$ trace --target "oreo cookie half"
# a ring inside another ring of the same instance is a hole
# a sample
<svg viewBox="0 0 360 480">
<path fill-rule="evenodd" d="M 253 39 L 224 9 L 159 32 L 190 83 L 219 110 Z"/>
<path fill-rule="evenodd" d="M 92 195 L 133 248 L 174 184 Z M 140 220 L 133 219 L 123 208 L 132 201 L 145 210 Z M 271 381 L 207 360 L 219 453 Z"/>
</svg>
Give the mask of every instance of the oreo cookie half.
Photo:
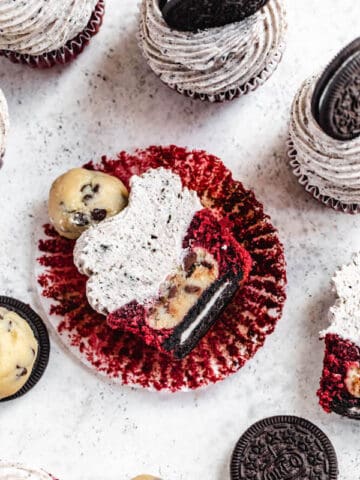
<svg viewBox="0 0 360 480">
<path fill-rule="evenodd" d="M 34 333 L 34 336 L 38 343 L 38 353 L 30 376 L 28 380 L 22 388 L 18 392 L 11 396 L 0 400 L 2 402 L 13 400 L 22 396 L 25 394 L 36 385 L 42 376 L 48 364 L 50 349 L 50 343 L 47 328 L 38 314 L 27 305 L 18 300 L 8 297 L 0 296 L 0 306 L 16 313 L 26 321 Z"/>
<path fill-rule="evenodd" d="M 192 351 L 213 325 L 223 310 L 232 299 L 239 287 L 239 283 L 243 276 L 242 272 L 237 275 L 230 273 L 225 275 L 217 280 L 206 290 L 203 293 L 196 303 L 189 311 L 182 322 L 175 329 L 171 336 L 166 339 L 162 346 L 166 350 L 173 353 L 174 357 L 178 359 L 184 358 Z"/>
<path fill-rule="evenodd" d="M 314 117 L 325 132 L 334 139 L 345 141 L 353 139 L 360 135 L 360 38 L 357 38 L 340 52 L 328 66 L 318 81 L 313 94 L 312 103 L 312 112 Z"/>
<path fill-rule="evenodd" d="M 338 476 L 338 465 L 335 450 L 327 436 L 317 427 L 307 420 L 293 416 L 275 416 L 260 421 L 251 426 L 240 439 L 236 446 L 232 456 L 231 465 L 231 480 L 240 480 L 258 479 L 265 480 L 308 480 L 318 479 L 325 480 L 336 480 Z"/>
<path fill-rule="evenodd" d="M 234 22 L 238 22 L 254 14 L 268 2 L 267 0 L 197 0 L 159 0 L 159 5 L 165 20 L 170 27 L 182 31 L 190 31 L 194 32 L 204 29 L 223 26 Z"/>
</svg>

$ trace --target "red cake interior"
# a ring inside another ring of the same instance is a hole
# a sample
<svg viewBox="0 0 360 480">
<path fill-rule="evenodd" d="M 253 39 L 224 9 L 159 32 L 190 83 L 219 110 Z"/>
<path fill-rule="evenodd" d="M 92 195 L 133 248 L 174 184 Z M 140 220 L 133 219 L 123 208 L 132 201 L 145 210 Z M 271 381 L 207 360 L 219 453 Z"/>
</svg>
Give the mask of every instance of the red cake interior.
<svg viewBox="0 0 360 480">
<path fill-rule="evenodd" d="M 327 412 L 335 411 L 342 414 L 347 415 L 347 411 L 353 407 L 360 407 L 360 399 L 352 396 L 347 389 L 345 382 L 349 368 L 360 363 L 360 349 L 350 341 L 343 339 L 335 334 L 327 334 L 325 338 L 325 354 L 323 371 L 320 383 L 320 388 L 317 393 L 319 398 L 319 402 L 323 409 Z"/>
<path fill-rule="evenodd" d="M 128 187 L 131 175 L 139 175 L 151 168 L 163 167 L 168 168 L 181 177 L 184 186 L 197 191 L 204 207 L 209 208 L 219 220 L 226 219 L 236 241 L 250 253 L 253 263 L 248 282 L 237 293 L 213 327 L 192 352 L 183 360 L 169 360 L 168 356 L 148 346 L 138 337 L 130 333 L 112 329 L 106 324 L 105 317 L 93 311 L 87 301 L 85 291 L 87 277 L 79 274 L 73 262 L 74 241 L 60 237 L 50 225 L 44 226 L 45 238 L 39 241 L 39 249 L 43 252 L 39 260 L 44 273 L 38 279 L 44 296 L 52 300 L 50 315 L 57 315 L 61 318 L 56 327 L 65 343 L 70 343 L 80 356 L 99 371 L 126 384 L 134 384 L 159 390 L 195 389 L 220 380 L 237 371 L 263 344 L 267 335 L 272 333 L 282 313 L 285 297 L 286 277 L 284 253 L 275 229 L 252 192 L 245 190 L 241 183 L 234 180 L 230 172 L 219 159 L 202 151 L 192 151 L 174 146 L 154 147 L 143 150 L 137 150 L 132 156 L 122 151 L 114 161 L 104 157 L 99 165 L 87 164 L 86 168 L 99 170 L 119 177 Z"/>
</svg>

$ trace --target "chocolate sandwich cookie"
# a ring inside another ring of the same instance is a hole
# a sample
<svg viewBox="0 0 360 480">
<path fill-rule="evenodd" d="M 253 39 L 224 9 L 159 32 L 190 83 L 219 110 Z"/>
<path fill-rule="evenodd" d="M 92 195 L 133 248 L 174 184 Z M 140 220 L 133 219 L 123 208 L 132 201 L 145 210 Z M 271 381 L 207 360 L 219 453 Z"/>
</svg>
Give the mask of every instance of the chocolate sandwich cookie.
<svg viewBox="0 0 360 480">
<path fill-rule="evenodd" d="M 335 450 L 327 436 L 317 427 L 305 419 L 293 416 L 274 416 L 260 421 L 251 426 L 239 440 L 232 455 L 231 466 L 231 480 L 240 480 L 258 479 L 267 480 L 311 480 L 316 478 L 323 480 L 336 480 L 338 476 L 338 465 Z"/>
<path fill-rule="evenodd" d="M 163 348 L 167 351 L 172 352 L 175 358 L 180 359 L 186 357 L 206 334 L 217 320 L 221 313 L 231 300 L 238 289 L 243 276 L 242 271 L 236 275 L 231 272 L 218 279 L 203 293 L 195 304 L 189 311 L 182 322 L 176 327 L 171 335 L 163 344 Z"/>
<path fill-rule="evenodd" d="M 210 28 L 223 26 L 235 22 L 241 21 L 247 17 L 252 15 L 266 4 L 268 0 L 240 0 L 236 1 L 228 0 L 199 0 L 195 1 L 191 0 L 160 0 L 159 5 L 165 20 L 170 27 L 182 31 L 189 31 L 193 32 Z"/>
<path fill-rule="evenodd" d="M 315 88 L 312 100 L 312 111 L 315 118 L 323 130 L 331 137 L 338 140 L 345 141 L 353 139 L 360 135 L 360 110 L 359 106 L 360 100 L 360 38 L 357 38 L 340 52 L 329 65 L 325 70 L 318 81 Z"/>
<path fill-rule="evenodd" d="M 6 401 L 15 399 L 27 393 L 39 381 L 47 366 L 50 352 L 50 344 L 47 330 L 41 318 L 27 305 L 15 299 L 7 297 L 1 296 L 0 303 L 0 401 Z"/>
</svg>

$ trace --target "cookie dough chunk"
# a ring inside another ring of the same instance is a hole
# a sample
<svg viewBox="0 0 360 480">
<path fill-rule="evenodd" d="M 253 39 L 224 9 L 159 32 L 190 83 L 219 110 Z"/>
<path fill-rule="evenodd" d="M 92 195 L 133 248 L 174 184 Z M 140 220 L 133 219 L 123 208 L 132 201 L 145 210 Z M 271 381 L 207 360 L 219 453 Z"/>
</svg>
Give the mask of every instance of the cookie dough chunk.
<svg viewBox="0 0 360 480">
<path fill-rule="evenodd" d="M 113 176 L 99 172 L 87 170 L 82 168 L 75 168 L 60 176 L 53 184 L 50 191 L 49 200 L 49 213 L 50 221 L 60 235 L 70 239 L 77 239 L 83 231 L 107 218 L 112 217 L 124 209 L 127 204 L 128 198 L 128 191 L 124 185 L 120 180 Z"/>
<path fill-rule="evenodd" d="M 38 352 L 38 344 L 30 327 L 27 322 L 16 313 L 0 306 L 0 400 L 9 397 L 17 393 L 27 382 L 32 372 Z"/>
</svg>

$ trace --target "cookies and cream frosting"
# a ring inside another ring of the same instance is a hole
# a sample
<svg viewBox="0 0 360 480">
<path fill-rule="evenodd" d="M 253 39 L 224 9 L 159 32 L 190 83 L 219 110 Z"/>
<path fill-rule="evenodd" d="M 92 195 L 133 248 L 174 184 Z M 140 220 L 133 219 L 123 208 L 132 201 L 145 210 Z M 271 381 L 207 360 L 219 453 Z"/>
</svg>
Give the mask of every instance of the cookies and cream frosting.
<svg viewBox="0 0 360 480">
<path fill-rule="evenodd" d="M 41 471 L 37 471 L 30 469 L 17 465 L 12 464 L 0 463 L 0 480 L 51 480 L 54 478 L 46 473 Z"/>
<path fill-rule="evenodd" d="M 327 329 L 321 332 L 321 338 L 328 334 L 335 334 L 346 340 L 348 340 L 360 347 L 360 253 L 356 253 L 349 264 L 344 266 L 337 271 L 333 279 L 333 285 L 338 297 L 334 306 L 330 308 L 329 317 L 331 324 Z"/>
<path fill-rule="evenodd" d="M 12 51 L 20 54 L 39 55 L 59 49 L 85 29 L 97 4 L 98 0 L 20 0 L 1 0 L 0 5 L 0 50 Z"/>
<path fill-rule="evenodd" d="M 287 28 L 283 0 L 270 0 L 265 6 L 252 16 L 242 21 L 229 24 L 222 27 L 212 28 L 197 32 L 184 32 L 171 29 L 164 20 L 159 5 L 159 0 L 142 0 L 141 15 L 139 35 L 140 45 L 151 68 L 165 83 L 181 92 L 185 91 L 209 96 L 210 98 L 243 86 L 261 74 L 266 67 L 271 68 L 270 64 L 284 47 L 284 37 Z"/>
<path fill-rule="evenodd" d="M 17 393 L 26 383 L 31 375 L 38 351 L 38 343 L 31 328 L 27 322 L 16 313 L 0 306 L 0 400 L 9 397 Z"/>
<path fill-rule="evenodd" d="M 80 272 L 89 276 L 87 283 L 87 295 L 90 305 L 100 313 L 106 314 L 114 311 L 133 301 L 143 304 L 158 295 L 160 286 L 169 275 L 175 273 L 183 258 L 184 253 L 182 243 L 194 215 L 202 206 L 196 193 L 182 186 L 180 177 L 169 170 L 160 168 L 149 170 L 141 176 L 133 176 L 130 183 L 129 205 L 118 214 L 92 227 L 81 235 L 74 248 L 74 261 Z"/>
<path fill-rule="evenodd" d="M 9 128 L 9 116 L 7 102 L 5 97 L 2 91 L 0 89 L 0 166 L 1 164 L 1 160 L 5 152 L 5 148 L 7 136 Z"/>
<path fill-rule="evenodd" d="M 308 186 L 316 187 L 321 195 L 332 198 L 345 204 L 358 204 L 360 200 L 360 137 L 347 141 L 336 140 L 325 133 L 314 118 L 311 107 L 312 99 L 318 78 L 314 77 L 303 83 L 295 98 L 292 108 L 290 127 L 290 139 L 296 153 L 296 175 L 300 177 L 306 177 Z"/>
</svg>

